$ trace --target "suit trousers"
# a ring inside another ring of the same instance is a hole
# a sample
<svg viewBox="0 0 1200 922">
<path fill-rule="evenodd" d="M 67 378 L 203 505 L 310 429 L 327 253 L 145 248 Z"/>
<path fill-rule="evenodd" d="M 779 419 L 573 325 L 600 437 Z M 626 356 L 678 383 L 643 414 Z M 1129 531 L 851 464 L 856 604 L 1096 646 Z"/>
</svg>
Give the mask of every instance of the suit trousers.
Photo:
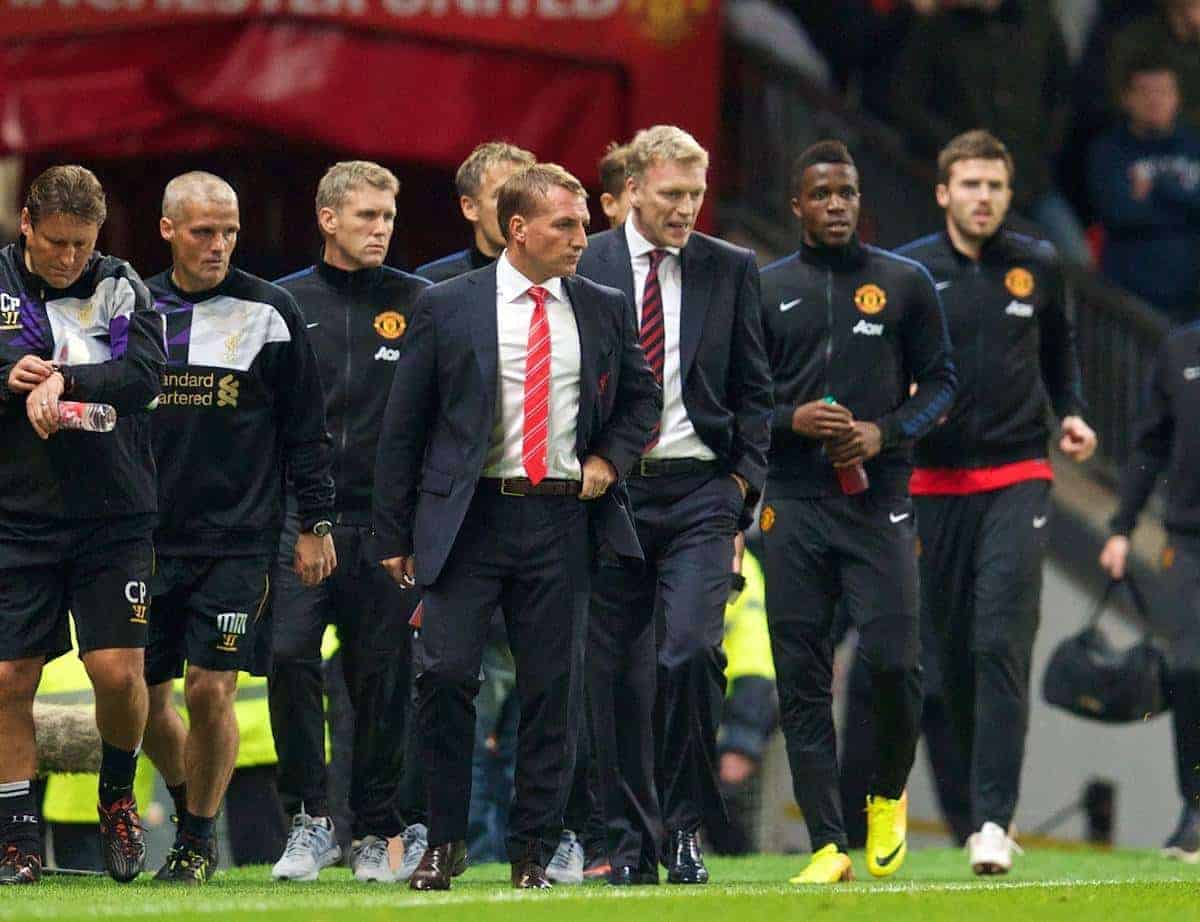
<svg viewBox="0 0 1200 922">
<path fill-rule="evenodd" d="M 725 689 L 722 643 L 725 606 L 729 593 L 734 537 L 743 502 L 737 483 L 730 476 L 703 473 L 630 478 L 628 486 L 646 564 L 623 563 L 611 555 L 602 555 L 594 587 L 589 628 L 588 683 L 595 749 L 611 865 L 657 870 L 664 831 L 694 831 L 708 808 L 723 809 L 718 783 L 716 736 Z"/>
<path fill-rule="evenodd" d="M 416 681 L 417 705 L 415 719 L 425 771 L 431 847 L 467 838 L 472 755 L 476 719 L 474 699 L 480 687 L 479 674 L 490 621 L 498 604 L 503 612 L 516 667 L 517 695 L 520 709 L 514 799 L 509 818 L 508 852 L 511 861 L 532 860 L 544 866 L 555 852 L 563 825 L 563 811 L 573 771 L 582 704 L 583 656 L 590 583 L 588 505 L 572 496 L 504 496 L 481 484 L 473 498 L 441 574 L 423 591 L 422 664 Z"/>
<path fill-rule="evenodd" d="M 320 647 L 326 624 L 337 625 L 344 676 L 354 714 L 353 749 L 349 801 L 355 838 L 397 835 L 404 827 L 395 799 L 403 762 L 411 647 L 407 620 L 418 600 L 415 592 L 401 592 L 379 564 L 366 526 L 335 525 L 333 535 L 339 566 L 319 587 L 305 588 L 291 569 L 291 557 L 298 530 L 298 521 L 291 516 L 282 536 L 280 556 L 273 574 L 274 599 L 273 670 L 268 684 L 271 722 L 279 760 L 279 797 L 289 815 L 303 807 L 312 814 L 328 814 L 329 802 L 325 760 L 325 719 Z"/>
</svg>

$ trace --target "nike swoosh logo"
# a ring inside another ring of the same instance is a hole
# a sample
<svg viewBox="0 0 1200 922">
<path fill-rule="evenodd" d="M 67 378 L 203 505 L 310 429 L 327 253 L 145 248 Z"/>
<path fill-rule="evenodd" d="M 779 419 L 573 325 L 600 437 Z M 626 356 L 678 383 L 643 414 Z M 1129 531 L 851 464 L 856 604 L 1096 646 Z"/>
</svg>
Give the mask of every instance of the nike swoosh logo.
<svg viewBox="0 0 1200 922">
<path fill-rule="evenodd" d="M 951 281 L 944 281 L 935 283 L 935 289 L 940 292 L 950 287 L 954 283 Z"/>
<path fill-rule="evenodd" d="M 895 524 L 905 520 L 909 517 L 909 513 L 905 513 L 897 515 L 889 512 L 889 518 L 892 523 Z"/>
<path fill-rule="evenodd" d="M 796 306 L 802 302 L 802 298 L 797 298 L 797 299 L 780 303 L 779 308 L 781 312 L 785 312 Z"/>
<path fill-rule="evenodd" d="M 1035 529 L 1039 529 L 1043 527 L 1046 523 L 1048 519 L 1048 516 L 1042 516 L 1038 517 L 1033 517 L 1032 524 Z"/>
<path fill-rule="evenodd" d="M 880 868 L 887 867 L 895 859 L 903 847 L 905 843 L 902 841 L 891 853 L 886 856 L 876 858 L 876 863 Z"/>
<path fill-rule="evenodd" d="M 319 327 L 319 321 L 314 323 L 310 323 L 306 324 L 306 329 L 311 329 Z"/>
</svg>

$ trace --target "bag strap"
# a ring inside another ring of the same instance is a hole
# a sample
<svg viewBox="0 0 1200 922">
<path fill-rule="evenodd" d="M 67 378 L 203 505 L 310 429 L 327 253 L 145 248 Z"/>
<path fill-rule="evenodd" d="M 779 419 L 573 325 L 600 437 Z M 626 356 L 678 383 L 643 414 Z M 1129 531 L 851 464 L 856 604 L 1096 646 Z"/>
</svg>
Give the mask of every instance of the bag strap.
<svg viewBox="0 0 1200 922">
<path fill-rule="evenodd" d="M 1127 570 L 1122 580 L 1109 579 L 1101 596 L 1092 611 L 1086 623 L 1086 628 L 1094 628 L 1098 623 L 1113 592 L 1120 586 L 1125 586 L 1142 621 L 1144 637 L 1149 637 L 1152 633 L 1149 627 L 1149 609 L 1144 596 L 1131 571 Z"/>
</svg>

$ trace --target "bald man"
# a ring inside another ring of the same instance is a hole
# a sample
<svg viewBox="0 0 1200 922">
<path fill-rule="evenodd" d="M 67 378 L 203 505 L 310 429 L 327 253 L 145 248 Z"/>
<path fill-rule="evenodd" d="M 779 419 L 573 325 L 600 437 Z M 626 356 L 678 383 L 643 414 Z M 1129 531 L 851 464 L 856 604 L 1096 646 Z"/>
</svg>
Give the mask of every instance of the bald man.
<svg viewBox="0 0 1200 922">
<path fill-rule="evenodd" d="M 298 503 L 301 532 L 295 547 L 294 569 L 305 586 L 319 585 L 337 565 L 331 534 L 334 492 L 321 386 L 302 314 L 290 292 L 230 266 L 240 227 L 237 194 L 222 178 L 195 171 L 172 179 L 164 193 L 160 232 L 172 251 L 173 266 L 147 282 L 167 330 L 168 358 L 152 439 L 159 477 L 159 519 L 155 537 L 157 557 L 146 671 L 151 706 L 143 747 L 168 783 L 179 818 L 176 841 L 155 880 L 202 885 L 214 870 L 213 823 L 237 757 L 238 731 L 233 708 L 238 670 L 264 676 L 269 665 L 268 574 L 283 518 L 282 471 L 289 477 Z M 186 729 L 172 702 L 172 680 L 183 675 L 189 719 Z"/>
</svg>

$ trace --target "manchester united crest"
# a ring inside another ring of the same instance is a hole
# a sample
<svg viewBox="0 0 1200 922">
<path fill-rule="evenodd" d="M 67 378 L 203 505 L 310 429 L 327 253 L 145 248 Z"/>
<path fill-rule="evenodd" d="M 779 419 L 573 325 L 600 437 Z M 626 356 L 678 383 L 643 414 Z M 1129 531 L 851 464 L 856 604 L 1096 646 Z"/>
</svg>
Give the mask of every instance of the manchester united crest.
<svg viewBox="0 0 1200 922">
<path fill-rule="evenodd" d="M 636 22 L 640 32 L 661 45 L 674 45 L 691 36 L 695 29 L 697 21 L 701 19 L 709 12 L 711 0 L 628 0 L 627 9 Z"/>
<path fill-rule="evenodd" d="M 1035 285 L 1034 277 L 1030 271 L 1020 266 L 1009 270 L 1005 277 L 1005 285 L 1008 291 L 1016 298 L 1026 298 L 1033 292 Z"/>
<path fill-rule="evenodd" d="M 390 309 L 375 316 L 373 324 L 375 330 L 379 336 L 389 340 L 394 340 L 400 338 L 406 330 L 406 320 L 403 314 Z"/>
<path fill-rule="evenodd" d="M 883 310 L 887 302 L 886 292 L 880 286 L 873 284 L 865 284 L 857 289 L 854 298 L 855 303 L 860 312 L 869 315 L 876 314 Z"/>
<path fill-rule="evenodd" d="M 763 507 L 760 518 L 760 528 L 763 533 L 769 532 L 774 526 L 776 518 L 776 513 L 772 506 L 767 505 Z"/>
</svg>

